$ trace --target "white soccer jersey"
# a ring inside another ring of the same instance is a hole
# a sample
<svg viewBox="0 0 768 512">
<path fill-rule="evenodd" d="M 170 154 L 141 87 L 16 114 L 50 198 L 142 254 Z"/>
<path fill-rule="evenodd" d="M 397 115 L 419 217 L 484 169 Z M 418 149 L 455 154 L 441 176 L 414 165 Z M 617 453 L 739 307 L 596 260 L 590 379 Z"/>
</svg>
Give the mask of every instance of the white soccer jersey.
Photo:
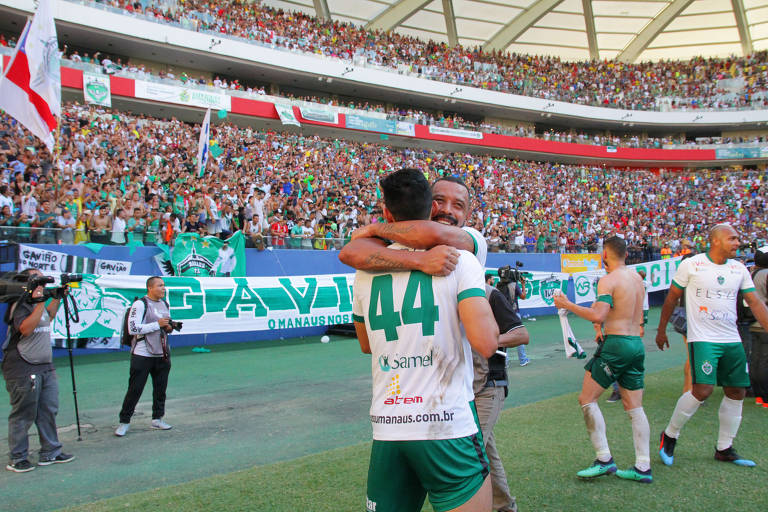
<svg viewBox="0 0 768 512">
<path fill-rule="evenodd" d="M 357 270 L 353 290 L 353 316 L 355 321 L 365 323 L 372 354 L 373 391 L 370 411 L 374 439 L 387 441 L 402 440 L 428 440 L 460 438 L 476 433 L 477 429 L 469 403 L 474 398 L 471 386 L 473 371 L 470 345 L 464 337 L 458 314 L 458 302 L 468 297 L 485 296 L 483 268 L 475 257 L 467 251 L 461 251 L 456 269 L 447 277 L 430 276 L 420 272 L 371 273 Z M 396 244 L 392 248 L 406 249 Z"/>
<path fill-rule="evenodd" d="M 485 268 L 487 257 L 487 243 L 485 239 L 482 234 L 473 228 L 465 225 L 462 229 L 468 233 L 472 236 L 475 246 L 474 254 L 478 261 L 479 261 L 483 268 Z"/>
<path fill-rule="evenodd" d="M 744 292 L 754 291 L 754 285 L 748 271 L 742 263 L 729 259 L 725 264 L 719 265 L 713 262 L 705 252 L 682 261 L 673 279 L 673 285 L 685 290 L 688 342 L 742 343 L 736 326 L 737 312 L 737 294 L 740 290 Z"/>
</svg>

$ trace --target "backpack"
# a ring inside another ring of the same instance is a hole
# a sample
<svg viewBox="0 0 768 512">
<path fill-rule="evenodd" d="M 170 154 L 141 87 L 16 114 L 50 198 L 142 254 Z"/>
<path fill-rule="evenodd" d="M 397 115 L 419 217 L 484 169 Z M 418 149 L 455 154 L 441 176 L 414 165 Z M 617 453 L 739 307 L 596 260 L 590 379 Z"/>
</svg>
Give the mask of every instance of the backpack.
<svg viewBox="0 0 768 512">
<path fill-rule="evenodd" d="M 142 324 L 146 317 L 147 309 L 148 305 L 147 304 L 146 297 L 139 298 L 135 296 L 130 306 L 126 310 L 124 314 L 122 325 L 121 345 L 131 347 L 135 336 L 129 333 L 128 324 L 130 312 L 132 308 L 136 301 L 141 300 L 144 304 L 145 308 L 144 315 L 142 319 Z"/>
</svg>

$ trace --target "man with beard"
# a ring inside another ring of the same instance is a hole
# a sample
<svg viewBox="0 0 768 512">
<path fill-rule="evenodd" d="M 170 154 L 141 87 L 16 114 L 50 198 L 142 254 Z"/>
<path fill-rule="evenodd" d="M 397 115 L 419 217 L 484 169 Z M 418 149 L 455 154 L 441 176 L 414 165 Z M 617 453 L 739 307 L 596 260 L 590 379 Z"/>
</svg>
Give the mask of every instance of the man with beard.
<svg viewBox="0 0 768 512">
<path fill-rule="evenodd" d="M 458 259 L 458 249 L 468 251 L 474 254 L 484 268 L 488 251 L 486 241 L 478 231 L 464 224 L 471 211 L 470 189 L 459 179 L 445 176 L 432 184 L 432 197 L 434 204 L 431 221 L 421 220 L 371 224 L 361 227 L 352 234 L 352 241 L 343 248 L 338 257 L 342 262 L 359 270 L 374 271 L 419 270 L 427 274 L 442 276 L 450 274 L 456 267 Z M 502 462 L 496 450 L 492 431 L 501 411 L 506 394 L 504 386 L 496 387 L 488 385 L 475 394 L 475 402 L 486 451 L 490 460 L 494 510 L 508 512 L 517 511 L 515 497 L 510 494 Z M 499 346 L 503 347 L 519 345 L 518 337 L 527 336 L 525 328 L 503 333 L 499 340 Z M 425 251 L 405 251 L 387 248 L 385 239 L 416 249 L 424 249 Z M 479 366 L 475 361 L 475 373 Z"/>
</svg>

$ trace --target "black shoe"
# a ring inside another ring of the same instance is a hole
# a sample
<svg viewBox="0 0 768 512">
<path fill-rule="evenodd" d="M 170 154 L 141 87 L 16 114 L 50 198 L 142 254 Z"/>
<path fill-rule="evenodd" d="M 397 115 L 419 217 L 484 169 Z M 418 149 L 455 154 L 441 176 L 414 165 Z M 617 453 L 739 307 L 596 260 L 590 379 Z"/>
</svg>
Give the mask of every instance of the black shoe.
<svg viewBox="0 0 768 512">
<path fill-rule="evenodd" d="M 676 438 L 669 437 L 663 430 L 661 435 L 659 451 L 662 461 L 665 465 L 672 466 L 674 459 L 674 451 L 676 443 Z"/>
<path fill-rule="evenodd" d="M 740 457 L 732 447 L 722 450 L 715 450 L 715 454 L 714 456 L 715 460 L 726 462 L 731 462 L 737 465 L 745 467 L 753 467 L 756 465 L 754 461 Z"/>
<path fill-rule="evenodd" d="M 617 402 L 621 400 L 621 395 L 619 391 L 613 390 L 611 394 L 607 400 L 605 400 L 609 403 L 613 403 Z"/>
<path fill-rule="evenodd" d="M 38 465 L 45 466 L 57 463 L 66 463 L 70 462 L 75 459 L 75 455 L 67 454 L 63 452 L 53 458 L 47 459 L 43 459 L 39 460 Z"/>
<path fill-rule="evenodd" d="M 28 460 L 25 459 L 14 464 L 8 464 L 6 467 L 7 470 L 19 473 L 28 472 L 34 470 L 35 466 L 31 464 Z"/>
</svg>

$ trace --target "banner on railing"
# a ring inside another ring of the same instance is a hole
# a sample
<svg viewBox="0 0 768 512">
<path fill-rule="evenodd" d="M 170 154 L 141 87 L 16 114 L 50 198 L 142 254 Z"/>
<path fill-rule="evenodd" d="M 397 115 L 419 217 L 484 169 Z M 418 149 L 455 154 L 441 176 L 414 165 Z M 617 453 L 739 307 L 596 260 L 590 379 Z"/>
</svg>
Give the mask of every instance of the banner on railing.
<svg viewBox="0 0 768 512">
<path fill-rule="evenodd" d="M 586 272 L 602 268 L 602 259 L 600 254 L 561 254 L 561 271 L 568 273 Z"/>
<path fill-rule="evenodd" d="M 82 257 L 20 244 L 18 256 L 18 271 L 30 268 L 37 269 L 46 275 L 57 275 L 64 272 L 106 275 L 125 275 L 130 273 L 132 262 Z"/>
<path fill-rule="evenodd" d="M 429 125 L 428 129 L 430 134 L 441 135 L 464 138 L 475 139 L 479 140 L 483 139 L 483 133 L 481 132 L 459 129 L 448 128 L 434 125 Z"/>
<path fill-rule="evenodd" d="M 275 103 L 274 105 L 280 120 L 283 125 L 288 125 L 301 126 L 300 122 L 299 122 L 295 116 L 292 105 L 288 104 L 283 104 Z"/>
<path fill-rule="evenodd" d="M 266 277 L 218 278 L 164 277 L 171 318 L 183 322 L 182 333 L 189 334 L 286 329 L 351 323 L 351 290 L 354 274 L 305 277 Z M 70 325 L 72 338 L 112 337 L 120 334 L 123 315 L 134 299 L 146 294 L 146 276 L 104 276 L 86 275 L 83 281 L 69 292 L 78 306 L 80 321 Z M 53 322 L 54 338 L 66 338 L 63 307 Z"/>
<path fill-rule="evenodd" d="M 87 104 L 93 104 L 107 107 L 111 107 L 111 85 L 109 76 L 83 72 L 83 87 L 84 99 Z"/>
<path fill-rule="evenodd" d="M 237 277 L 244 276 L 246 272 L 245 237 L 239 230 L 225 241 L 215 236 L 207 236 L 203 237 L 196 233 L 183 233 L 177 236 L 174 246 L 154 256 L 162 276 L 223 277 Z"/>
<path fill-rule="evenodd" d="M 150 82 L 135 80 L 135 97 L 150 100 L 168 103 L 206 108 L 210 108 L 215 111 L 222 110 L 231 111 L 231 97 L 227 95 L 208 91 Z"/>
<path fill-rule="evenodd" d="M 393 135 L 398 133 L 397 132 L 398 121 L 384 119 L 376 117 L 356 114 L 347 114 L 345 117 L 346 121 L 345 124 L 346 128 L 367 131 L 384 133 Z"/>
<path fill-rule="evenodd" d="M 521 309 L 527 309 L 549 307 L 553 305 L 555 290 L 560 290 L 566 294 L 569 278 L 569 274 L 560 272 L 542 272 L 534 271 L 532 272 L 522 272 L 525 278 L 525 293 L 526 299 L 519 299 L 519 305 Z M 516 286 L 514 282 L 508 286 Z M 489 273 L 494 274 L 493 269 Z"/>
<path fill-rule="evenodd" d="M 627 266 L 637 271 L 644 270 L 646 274 L 645 281 L 647 285 L 647 292 L 652 292 L 665 290 L 670 287 L 672 280 L 682 258 L 678 257 L 672 259 L 660 260 Z M 577 303 L 593 302 L 597 296 L 597 281 L 607 273 L 604 269 L 598 270 L 574 273 L 573 276 L 575 297 Z"/>
<path fill-rule="evenodd" d="M 334 124 L 338 124 L 339 122 L 338 112 L 327 107 L 321 106 L 300 106 L 299 109 L 301 116 L 306 120 Z"/>
</svg>

